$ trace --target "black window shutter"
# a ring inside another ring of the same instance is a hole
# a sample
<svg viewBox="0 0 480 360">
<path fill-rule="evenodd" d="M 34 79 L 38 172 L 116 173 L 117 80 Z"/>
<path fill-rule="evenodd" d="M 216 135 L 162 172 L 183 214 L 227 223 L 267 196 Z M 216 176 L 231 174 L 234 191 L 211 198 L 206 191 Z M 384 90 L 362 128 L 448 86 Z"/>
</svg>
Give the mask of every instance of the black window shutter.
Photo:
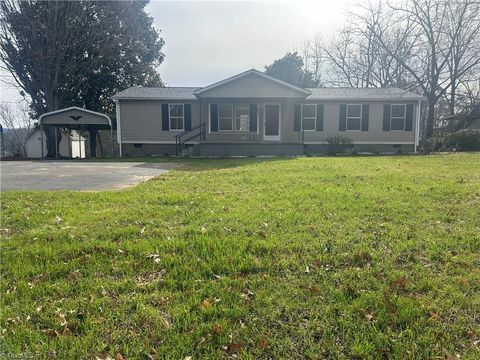
<svg viewBox="0 0 480 360">
<path fill-rule="evenodd" d="M 316 131 L 323 131 L 324 123 L 324 105 L 322 104 L 317 104 L 316 119 Z"/>
<path fill-rule="evenodd" d="M 412 131 L 413 127 L 413 111 L 414 109 L 413 104 L 407 104 L 406 107 L 406 118 L 405 131 Z"/>
<path fill-rule="evenodd" d="M 162 119 L 162 130 L 165 131 L 169 131 L 169 105 L 167 104 L 163 104 L 161 105 Z"/>
<path fill-rule="evenodd" d="M 249 123 L 250 132 L 257 132 L 257 104 L 250 104 L 249 107 L 249 115 L 250 125 Z"/>
<path fill-rule="evenodd" d="M 298 132 L 301 131 L 301 104 L 295 104 L 294 111 L 294 119 L 293 130 Z"/>
<path fill-rule="evenodd" d="M 218 132 L 218 104 L 210 104 L 210 131 L 213 132 Z"/>
<path fill-rule="evenodd" d="M 347 108 L 346 104 L 340 104 L 339 121 L 339 131 L 346 131 L 346 122 Z"/>
<path fill-rule="evenodd" d="M 361 127 L 361 131 L 368 131 L 369 127 L 369 105 L 367 104 L 363 104 L 362 107 L 362 118 Z"/>
<path fill-rule="evenodd" d="M 185 130 L 191 130 L 191 104 L 184 104 L 184 120 L 185 122 L 184 126 Z"/>
<path fill-rule="evenodd" d="M 390 116 L 391 104 L 384 104 L 383 115 L 383 131 L 390 131 Z"/>
</svg>

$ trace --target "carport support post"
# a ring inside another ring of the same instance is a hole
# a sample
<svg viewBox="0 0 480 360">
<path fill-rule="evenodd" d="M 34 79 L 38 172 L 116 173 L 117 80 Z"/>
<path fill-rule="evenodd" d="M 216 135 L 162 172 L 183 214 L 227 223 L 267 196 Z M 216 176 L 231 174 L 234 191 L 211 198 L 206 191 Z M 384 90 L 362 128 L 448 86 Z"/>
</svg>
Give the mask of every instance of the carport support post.
<svg viewBox="0 0 480 360">
<path fill-rule="evenodd" d="M 72 158 L 72 149 L 71 134 L 71 130 L 69 127 L 68 132 L 68 146 L 69 154 L 69 158 Z"/>
<path fill-rule="evenodd" d="M 55 131 L 55 155 L 57 160 L 58 158 L 58 152 L 59 148 L 58 139 L 58 132 L 57 127 L 54 127 Z"/>
<path fill-rule="evenodd" d="M 79 159 L 82 159 L 82 153 L 81 149 L 82 149 L 81 133 L 79 128 L 78 133 L 79 155 Z"/>
<path fill-rule="evenodd" d="M 45 157 L 44 150 L 44 126 L 42 125 L 40 125 L 41 135 L 41 155 L 43 159 Z"/>
</svg>

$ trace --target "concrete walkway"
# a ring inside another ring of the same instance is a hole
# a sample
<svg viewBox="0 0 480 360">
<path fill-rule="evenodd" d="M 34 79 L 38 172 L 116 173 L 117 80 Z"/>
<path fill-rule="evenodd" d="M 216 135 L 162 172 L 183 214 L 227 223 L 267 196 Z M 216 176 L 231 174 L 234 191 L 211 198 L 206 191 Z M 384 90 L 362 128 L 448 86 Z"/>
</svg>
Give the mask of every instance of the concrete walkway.
<svg viewBox="0 0 480 360">
<path fill-rule="evenodd" d="M 1 191 L 14 190 L 96 190 L 119 189 L 134 185 L 166 172 L 179 165 L 172 163 L 147 163 L 125 162 L 94 162 L 72 161 L 1 161 L 0 166 Z"/>
</svg>

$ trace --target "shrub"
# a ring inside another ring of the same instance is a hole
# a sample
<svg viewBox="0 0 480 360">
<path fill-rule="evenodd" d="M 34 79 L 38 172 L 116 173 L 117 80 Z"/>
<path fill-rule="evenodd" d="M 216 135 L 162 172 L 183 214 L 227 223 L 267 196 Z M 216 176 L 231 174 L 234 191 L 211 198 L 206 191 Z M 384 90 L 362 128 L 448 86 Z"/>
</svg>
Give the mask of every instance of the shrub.
<svg viewBox="0 0 480 360">
<path fill-rule="evenodd" d="M 327 138 L 328 148 L 328 153 L 331 154 L 344 153 L 349 149 L 353 147 L 351 139 L 347 137 L 341 136 L 335 136 Z"/>
<path fill-rule="evenodd" d="M 448 148 L 463 151 L 476 151 L 480 150 L 480 129 L 465 129 L 457 131 L 446 136 L 445 141 L 445 147 Z"/>
</svg>

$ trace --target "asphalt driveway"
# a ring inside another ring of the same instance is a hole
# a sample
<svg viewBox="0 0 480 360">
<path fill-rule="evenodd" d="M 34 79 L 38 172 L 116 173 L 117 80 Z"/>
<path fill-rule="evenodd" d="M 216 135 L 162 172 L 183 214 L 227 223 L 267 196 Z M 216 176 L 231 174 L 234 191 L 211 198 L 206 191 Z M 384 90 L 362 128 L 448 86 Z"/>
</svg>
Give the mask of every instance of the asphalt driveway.
<svg viewBox="0 0 480 360">
<path fill-rule="evenodd" d="M 100 162 L 66 161 L 1 161 L 0 165 L 1 177 L 1 191 L 14 190 L 96 190 L 117 189 L 132 186 L 168 171 L 178 165 L 171 163 L 147 163 L 125 162 Z"/>
</svg>

